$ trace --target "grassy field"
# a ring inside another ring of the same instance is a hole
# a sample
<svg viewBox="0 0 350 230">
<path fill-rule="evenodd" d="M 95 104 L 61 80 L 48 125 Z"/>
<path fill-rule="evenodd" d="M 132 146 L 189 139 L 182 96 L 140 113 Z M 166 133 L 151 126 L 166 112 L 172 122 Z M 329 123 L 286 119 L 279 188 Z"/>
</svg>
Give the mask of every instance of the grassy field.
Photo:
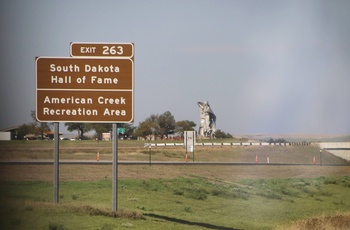
<svg viewBox="0 0 350 230">
<path fill-rule="evenodd" d="M 330 164 L 344 164 L 344 166 L 321 166 L 317 165 L 273 166 L 264 165 L 244 166 L 197 166 L 119 165 L 118 213 L 116 219 L 112 211 L 112 186 L 111 177 L 112 167 L 108 165 L 60 165 L 60 201 L 58 205 L 53 204 L 53 165 L 0 165 L 0 229 L 7 229 L 228 229 L 316 229 L 319 223 L 321 226 L 332 225 L 327 229 L 350 229 L 350 167 L 348 163 L 326 152 L 323 155 L 323 162 Z M 271 162 L 288 163 L 311 163 L 313 157 L 319 157 L 319 149 L 312 146 L 261 146 L 247 147 L 216 147 L 196 148 L 195 157 L 196 161 L 254 162 L 257 154 L 263 163 L 268 156 Z M 15 159 L 52 159 L 53 143 L 48 141 L 29 141 L 27 142 L 0 142 L 0 160 Z M 60 159 L 95 159 L 98 150 L 102 159 L 111 159 L 111 142 L 77 141 L 61 141 L 60 146 Z M 143 142 L 133 141 L 120 141 L 119 160 L 148 160 L 150 150 L 143 148 Z M 155 148 L 151 150 L 153 160 L 176 161 L 184 161 L 184 150 L 180 148 L 167 149 Z"/>
<path fill-rule="evenodd" d="M 318 164 L 320 161 L 320 156 L 319 149 L 314 146 L 310 145 L 308 146 L 220 146 L 196 146 L 195 153 L 189 153 L 190 161 L 194 155 L 196 161 L 206 162 L 210 161 L 217 162 L 238 162 L 243 163 L 255 162 L 257 155 L 260 163 L 266 163 L 268 158 L 271 163 L 308 164 L 312 164 L 314 156 Z M 148 161 L 150 154 L 153 161 L 183 161 L 185 157 L 185 152 L 182 146 L 173 148 L 169 147 L 161 147 L 145 148 L 144 144 L 149 142 L 139 141 L 119 141 L 119 150 L 118 156 L 121 161 L 125 160 Z M 0 160 L 11 160 L 15 159 L 20 160 L 44 160 L 53 159 L 53 141 L 16 141 L 8 142 L 4 141 L 0 143 Z M 112 160 L 112 143 L 109 141 L 60 141 L 60 160 L 78 159 L 83 160 L 95 160 L 98 152 L 101 160 Z M 325 151 L 322 155 L 322 162 L 326 164 L 342 164 L 346 163 L 341 159 Z M 238 139 L 226 140 L 228 142 L 234 142 Z M 211 140 L 202 140 L 206 142 Z M 214 140 L 221 142 L 223 140 Z"/>
</svg>

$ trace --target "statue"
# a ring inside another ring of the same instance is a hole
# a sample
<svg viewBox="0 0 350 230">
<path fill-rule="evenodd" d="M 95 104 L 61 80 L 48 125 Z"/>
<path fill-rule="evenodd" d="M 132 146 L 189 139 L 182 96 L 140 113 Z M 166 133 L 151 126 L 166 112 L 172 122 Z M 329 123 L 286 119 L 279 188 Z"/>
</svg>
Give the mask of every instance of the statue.
<svg viewBox="0 0 350 230">
<path fill-rule="evenodd" d="M 214 137 L 216 130 L 216 117 L 212 110 L 211 109 L 208 102 L 206 101 L 202 102 L 199 102 L 197 103 L 199 107 L 200 115 L 200 123 L 198 135 L 201 137 L 207 137 L 214 138 Z"/>
</svg>

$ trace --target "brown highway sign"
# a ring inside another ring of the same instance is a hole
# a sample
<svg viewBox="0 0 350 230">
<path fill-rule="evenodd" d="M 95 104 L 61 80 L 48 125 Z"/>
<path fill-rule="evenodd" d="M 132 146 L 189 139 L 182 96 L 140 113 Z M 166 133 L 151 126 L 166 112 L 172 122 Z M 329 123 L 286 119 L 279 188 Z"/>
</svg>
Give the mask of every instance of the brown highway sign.
<svg viewBox="0 0 350 230">
<path fill-rule="evenodd" d="M 93 58 L 52 58 L 40 57 L 36 60 L 37 82 L 37 88 L 64 89 L 109 89 L 113 90 L 132 89 L 133 85 L 133 60 L 129 59 L 115 59 Z"/>
<path fill-rule="evenodd" d="M 132 108 L 132 103 L 133 95 L 132 91 L 124 91 L 120 92 L 116 91 L 86 91 L 82 90 L 78 91 L 66 91 L 44 90 L 38 90 L 37 95 L 37 101 L 39 102 L 37 105 L 37 119 L 41 121 L 68 121 L 91 122 L 114 122 L 118 119 L 118 123 L 123 122 L 129 122 L 133 119 Z"/>
<path fill-rule="evenodd" d="M 132 59 L 102 58 L 86 58 L 40 57 L 36 59 L 36 84 L 37 88 L 36 103 L 37 120 L 44 122 L 86 122 L 109 123 L 126 123 L 133 122 L 134 78 L 134 64 Z"/>
<path fill-rule="evenodd" d="M 72 42 L 70 45 L 70 54 L 72 57 L 76 57 L 83 56 L 92 57 L 96 56 L 97 57 L 120 58 L 133 58 L 134 52 L 134 47 L 133 43 L 94 43 L 88 42 L 90 43 L 80 42 Z"/>
</svg>

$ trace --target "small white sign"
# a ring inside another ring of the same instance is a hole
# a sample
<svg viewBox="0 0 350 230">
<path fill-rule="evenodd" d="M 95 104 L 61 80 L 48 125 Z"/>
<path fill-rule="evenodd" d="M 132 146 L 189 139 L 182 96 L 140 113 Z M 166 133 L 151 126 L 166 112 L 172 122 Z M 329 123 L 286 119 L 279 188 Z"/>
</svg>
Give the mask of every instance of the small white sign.
<svg viewBox="0 0 350 230">
<path fill-rule="evenodd" d="M 184 131 L 184 145 L 186 149 L 186 152 L 194 152 L 194 148 L 196 140 L 196 135 L 195 131 Z"/>
</svg>

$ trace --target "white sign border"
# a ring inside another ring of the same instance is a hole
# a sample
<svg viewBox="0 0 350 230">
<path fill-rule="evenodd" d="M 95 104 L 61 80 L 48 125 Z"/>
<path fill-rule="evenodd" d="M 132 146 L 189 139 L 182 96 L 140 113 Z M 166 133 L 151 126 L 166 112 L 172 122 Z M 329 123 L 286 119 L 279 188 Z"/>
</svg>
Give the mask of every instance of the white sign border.
<svg viewBox="0 0 350 230">
<path fill-rule="evenodd" d="M 40 56 L 35 58 L 35 76 L 36 80 L 35 83 L 36 91 L 35 104 L 36 112 L 35 117 L 36 115 L 36 120 L 40 122 L 61 122 L 82 123 L 134 123 L 134 93 L 135 95 L 134 88 L 134 60 L 130 58 L 113 58 L 96 56 L 74 57 L 67 57 L 47 56 Z M 37 70 L 38 60 L 43 58 L 43 59 L 47 58 L 68 59 L 114 59 L 112 60 L 119 59 L 124 59 L 122 60 L 129 59 L 132 63 L 132 89 L 130 90 L 111 90 L 81 89 L 54 89 L 40 88 L 38 89 L 37 85 L 38 83 L 38 74 Z M 37 116 L 38 110 L 38 105 L 37 101 L 38 95 L 37 96 L 38 90 L 43 90 L 62 91 L 70 91 L 68 90 L 75 91 L 116 91 L 120 92 L 125 91 L 132 91 L 132 112 L 131 119 L 128 121 L 87 121 L 79 120 L 81 121 L 69 120 L 59 120 L 61 121 L 53 120 L 39 120 Z M 117 43 L 120 44 L 122 43 Z"/>
</svg>

